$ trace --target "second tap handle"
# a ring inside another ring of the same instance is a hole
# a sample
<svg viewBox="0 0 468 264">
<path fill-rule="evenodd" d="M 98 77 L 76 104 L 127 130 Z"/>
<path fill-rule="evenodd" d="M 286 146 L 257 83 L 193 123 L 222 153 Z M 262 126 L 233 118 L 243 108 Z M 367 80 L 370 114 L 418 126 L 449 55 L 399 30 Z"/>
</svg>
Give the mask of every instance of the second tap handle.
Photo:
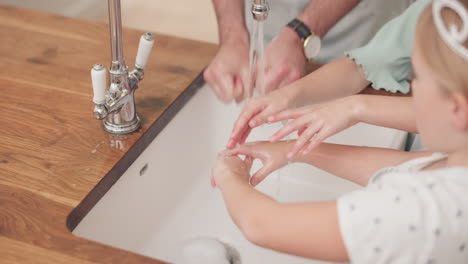
<svg viewBox="0 0 468 264">
<path fill-rule="evenodd" d="M 103 65 L 99 65 L 97 64 L 95 65 L 94 65 L 91 71 L 92 84 L 94 93 L 93 102 L 96 104 L 103 104 L 105 101 L 106 83 L 106 71 Z"/>
<path fill-rule="evenodd" d="M 143 35 L 142 35 L 140 39 L 138 50 L 136 58 L 136 67 L 139 69 L 144 69 L 146 65 L 151 51 L 154 43 L 154 38 L 152 34 L 151 33 L 147 33 Z"/>
</svg>

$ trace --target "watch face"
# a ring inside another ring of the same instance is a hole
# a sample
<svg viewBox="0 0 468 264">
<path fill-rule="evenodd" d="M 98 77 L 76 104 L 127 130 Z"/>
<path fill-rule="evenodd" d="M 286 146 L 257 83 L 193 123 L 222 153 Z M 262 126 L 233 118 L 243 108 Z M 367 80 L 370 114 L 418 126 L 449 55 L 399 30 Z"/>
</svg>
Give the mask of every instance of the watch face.
<svg viewBox="0 0 468 264">
<path fill-rule="evenodd" d="M 310 35 L 304 42 L 304 48 L 305 56 L 310 60 L 316 57 L 318 54 L 321 48 L 321 40 L 318 36 L 314 35 Z"/>
</svg>

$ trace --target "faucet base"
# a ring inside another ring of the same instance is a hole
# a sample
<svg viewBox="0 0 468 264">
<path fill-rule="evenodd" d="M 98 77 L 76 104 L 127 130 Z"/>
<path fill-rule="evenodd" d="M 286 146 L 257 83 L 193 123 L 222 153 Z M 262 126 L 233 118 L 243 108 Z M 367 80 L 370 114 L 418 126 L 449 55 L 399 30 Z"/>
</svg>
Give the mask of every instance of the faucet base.
<svg viewBox="0 0 468 264">
<path fill-rule="evenodd" d="M 141 121 L 138 115 L 136 114 L 135 113 L 135 117 L 131 122 L 124 124 L 116 124 L 109 122 L 106 118 L 103 122 L 103 124 L 104 130 L 112 134 L 116 134 L 119 135 L 124 134 L 128 134 L 137 131 L 141 126 Z"/>
</svg>

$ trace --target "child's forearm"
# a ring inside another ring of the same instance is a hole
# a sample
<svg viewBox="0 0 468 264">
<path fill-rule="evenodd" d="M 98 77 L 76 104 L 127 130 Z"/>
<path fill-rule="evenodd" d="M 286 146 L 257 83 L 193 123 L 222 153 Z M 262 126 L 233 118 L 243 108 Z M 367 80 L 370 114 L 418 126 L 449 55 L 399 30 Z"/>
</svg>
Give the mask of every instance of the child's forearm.
<svg viewBox="0 0 468 264">
<path fill-rule="evenodd" d="M 355 95 L 354 97 L 358 106 L 357 116 L 358 122 L 362 122 L 375 125 L 380 126 L 402 130 L 410 132 L 417 133 L 416 123 L 412 101 L 411 97 L 390 96 L 370 95 Z"/>
<path fill-rule="evenodd" d="M 255 190 L 247 181 L 242 179 L 238 176 L 229 176 L 223 183 L 219 185 L 222 192 L 225 203 L 229 213 L 234 222 L 249 240 L 256 244 L 261 244 L 260 234 L 264 225 L 271 221 L 270 217 L 278 207 L 278 203 L 269 197 Z"/>
<path fill-rule="evenodd" d="M 390 166 L 395 166 L 409 160 L 420 157 L 429 155 L 431 152 L 408 152 L 390 149 L 370 147 L 352 146 L 334 144 L 326 143 L 322 143 L 310 153 L 306 155 L 298 155 L 294 161 L 307 163 L 333 174 L 344 179 L 348 180 L 363 186 L 367 185 L 370 178 L 376 171 L 382 168 Z"/>
<path fill-rule="evenodd" d="M 335 201 L 292 204 L 280 204 L 256 190 L 240 177 L 234 176 L 223 182 L 220 186 L 226 206 L 234 222 L 248 239 L 259 246 L 299 256 L 330 261 L 347 261 L 348 259 L 339 228 L 337 210 Z"/>
<path fill-rule="evenodd" d="M 294 101 L 296 103 L 295 107 L 298 107 L 310 104 L 318 103 L 358 93 L 367 87 L 371 83 L 366 80 L 361 67 L 356 64 L 349 58 L 342 58 L 325 65 L 313 72 L 284 88 L 289 90 L 293 95 Z"/>
</svg>

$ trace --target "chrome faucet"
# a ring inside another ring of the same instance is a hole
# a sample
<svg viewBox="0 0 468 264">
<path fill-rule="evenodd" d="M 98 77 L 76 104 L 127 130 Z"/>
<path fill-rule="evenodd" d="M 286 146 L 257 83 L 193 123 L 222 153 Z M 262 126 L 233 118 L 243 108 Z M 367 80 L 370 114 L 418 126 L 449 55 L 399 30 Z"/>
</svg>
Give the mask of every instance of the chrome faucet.
<svg viewBox="0 0 468 264">
<path fill-rule="evenodd" d="M 252 14 L 254 19 L 258 21 L 263 21 L 267 19 L 269 11 L 269 5 L 267 0 L 252 0 L 251 11 Z"/>
<path fill-rule="evenodd" d="M 127 134 L 135 131 L 139 129 L 141 125 L 141 121 L 136 112 L 134 94 L 144 76 L 144 70 L 154 42 L 153 34 L 149 33 L 144 34 L 140 39 L 134 71 L 129 72 L 124 60 L 123 51 L 122 31 L 121 8 L 120 0 L 108 0 L 110 33 L 111 37 L 112 60 L 109 72 L 110 78 L 110 84 L 107 88 L 107 73 L 105 67 L 101 64 L 94 65 L 91 71 L 92 82 L 94 93 L 93 101 L 95 105 L 94 112 L 95 119 L 103 120 L 103 126 L 106 131 L 113 134 Z"/>
</svg>

